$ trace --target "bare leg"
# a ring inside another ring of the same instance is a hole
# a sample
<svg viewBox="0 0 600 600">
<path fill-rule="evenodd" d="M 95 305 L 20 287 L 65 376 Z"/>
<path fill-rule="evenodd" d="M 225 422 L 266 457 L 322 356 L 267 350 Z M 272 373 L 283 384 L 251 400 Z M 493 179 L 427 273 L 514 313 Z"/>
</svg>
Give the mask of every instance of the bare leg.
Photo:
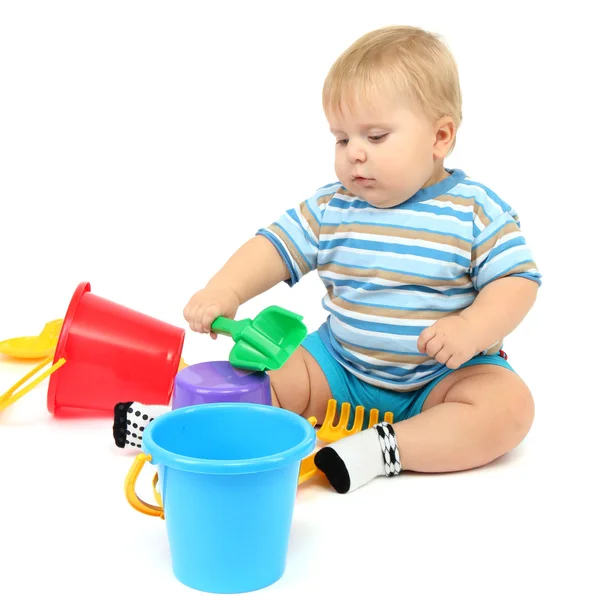
<svg viewBox="0 0 600 600">
<path fill-rule="evenodd" d="M 312 416 L 316 417 L 318 423 L 322 423 L 325 415 L 328 401 L 331 397 L 331 390 L 323 372 L 318 364 L 309 352 L 300 346 L 279 370 L 270 371 L 272 401 L 274 405 L 284 408 L 307 418 Z"/>
<path fill-rule="evenodd" d="M 530 428 L 534 417 L 533 400 L 527 387 L 516 374 L 499 366 L 489 365 L 478 365 L 455 371 L 439 383 L 428 397 L 421 413 L 411 418 L 392 425 L 382 424 L 334 443 L 320 450 L 315 457 L 315 465 L 323 471 L 336 491 L 343 493 L 356 489 L 378 476 L 398 474 L 402 470 L 426 472 L 442 472 L 466 470 L 484 465 L 513 449 L 523 440 Z"/>
<path fill-rule="evenodd" d="M 465 470 L 485 465 L 515 448 L 526 436 L 532 424 L 534 416 L 534 404 L 530 391 L 522 380 L 514 373 L 502 367 L 491 365 L 477 365 L 456 371 L 440 382 L 428 397 L 421 413 L 410 419 L 394 424 L 403 469 L 424 472 L 444 472 Z"/>
</svg>

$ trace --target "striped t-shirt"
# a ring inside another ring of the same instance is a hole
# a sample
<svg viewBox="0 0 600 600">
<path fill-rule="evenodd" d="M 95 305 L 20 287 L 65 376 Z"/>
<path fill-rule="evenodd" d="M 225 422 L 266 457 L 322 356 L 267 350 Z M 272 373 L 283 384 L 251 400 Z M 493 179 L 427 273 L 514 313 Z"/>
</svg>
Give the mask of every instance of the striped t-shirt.
<svg viewBox="0 0 600 600">
<path fill-rule="evenodd" d="M 420 190 L 406 202 L 391 208 L 375 208 L 348 191 L 338 182 L 322 187 L 311 197 L 286 212 L 275 222 L 257 232 L 271 240 L 285 261 L 291 276 L 287 283 L 292 287 L 303 276 L 316 268 L 326 290 L 321 304 L 330 313 L 319 332 L 327 338 L 335 358 L 350 372 L 363 381 L 388 389 L 403 391 L 419 388 L 450 369 L 417 350 L 417 340 L 422 330 L 441 318 L 461 311 L 473 303 L 479 290 L 499 277 L 520 276 L 541 283 L 541 276 L 521 231 L 517 213 L 490 189 L 466 176 L 462 170 L 451 170 L 447 178 L 436 184 Z M 499 339 L 485 354 L 496 354 L 503 345 Z"/>
</svg>

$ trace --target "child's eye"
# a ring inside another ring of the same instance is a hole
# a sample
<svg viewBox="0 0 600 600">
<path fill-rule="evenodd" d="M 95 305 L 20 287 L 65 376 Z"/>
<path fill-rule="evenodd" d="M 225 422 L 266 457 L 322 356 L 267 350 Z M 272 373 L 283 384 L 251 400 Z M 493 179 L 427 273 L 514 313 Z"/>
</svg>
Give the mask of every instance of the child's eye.
<svg viewBox="0 0 600 600">
<path fill-rule="evenodd" d="M 369 140 L 373 142 L 376 142 L 381 141 L 387 137 L 389 133 L 385 133 L 383 134 L 373 136 L 369 136 Z"/>
<path fill-rule="evenodd" d="M 337 140 L 336 143 L 337 145 L 341 145 L 343 146 L 347 144 L 348 142 L 348 140 L 346 139 L 339 139 L 341 140 Z"/>
</svg>

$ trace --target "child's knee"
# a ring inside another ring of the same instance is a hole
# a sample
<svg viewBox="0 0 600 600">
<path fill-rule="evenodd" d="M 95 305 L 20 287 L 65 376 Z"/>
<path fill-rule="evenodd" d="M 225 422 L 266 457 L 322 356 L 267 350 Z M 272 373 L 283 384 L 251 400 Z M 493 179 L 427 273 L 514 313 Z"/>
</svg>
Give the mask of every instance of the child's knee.
<svg viewBox="0 0 600 600">
<path fill-rule="evenodd" d="M 310 385 L 307 370 L 302 357 L 297 350 L 281 368 L 277 370 L 269 372 L 271 384 L 272 404 L 294 412 L 298 414 L 302 414 L 308 405 L 310 398 Z"/>
<path fill-rule="evenodd" d="M 327 402 L 331 395 L 329 385 L 323 372 L 316 361 L 308 351 L 300 347 L 280 369 L 269 373 L 271 380 L 271 389 L 273 404 L 306 417 L 315 416 L 320 423 L 325 414 Z"/>
</svg>

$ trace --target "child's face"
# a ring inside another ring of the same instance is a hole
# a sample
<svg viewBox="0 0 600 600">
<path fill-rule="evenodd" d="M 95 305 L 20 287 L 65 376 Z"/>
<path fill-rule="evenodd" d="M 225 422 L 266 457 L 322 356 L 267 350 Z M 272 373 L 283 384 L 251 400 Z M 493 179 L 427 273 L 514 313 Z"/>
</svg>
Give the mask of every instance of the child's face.
<svg viewBox="0 0 600 600">
<path fill-rule="evenodd" d="M 434 182 L 436 166 L 436 129 L 433 122 L 420 113 L 385 99 L 379 99 L 369 108 L 356 103 L 352 111 L 346 106 L 342 106 L 342 110 L 326 114 L 331 130 L 336 138 L 335 169 L 338 179 L 348 190 L 374 206 L 381 208 L 388 208 L 404 202 L 422 188 Z"/>
</svg>

